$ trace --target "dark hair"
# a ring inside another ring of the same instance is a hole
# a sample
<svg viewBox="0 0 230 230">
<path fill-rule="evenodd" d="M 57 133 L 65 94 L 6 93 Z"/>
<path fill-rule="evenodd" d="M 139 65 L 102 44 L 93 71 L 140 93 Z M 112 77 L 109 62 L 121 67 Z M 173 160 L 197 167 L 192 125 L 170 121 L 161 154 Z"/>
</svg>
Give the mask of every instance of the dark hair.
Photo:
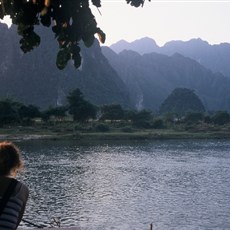
<svg viewBox="0 0 230 230">
<path fill-rule="evenodd" d="M 19 170 L 22 168 L 23 164 L 23 163 L 19 150 L 14 144 L 10 142 L 4 141 L 5 142 L 0 142 L 0 176 L 5 176 L 10 174 L 11 170 L 15 169 Z"/>
</svg>

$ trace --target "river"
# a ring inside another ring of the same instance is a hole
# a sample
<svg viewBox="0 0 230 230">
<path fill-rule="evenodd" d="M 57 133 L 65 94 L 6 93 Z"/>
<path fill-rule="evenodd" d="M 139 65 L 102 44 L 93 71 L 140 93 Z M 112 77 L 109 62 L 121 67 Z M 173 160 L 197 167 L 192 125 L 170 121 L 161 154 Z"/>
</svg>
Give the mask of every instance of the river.
<svg viewBox="0 0 230 230">
<path fill-rule="evenodd" d="M 83 230 L 147 230 L 152 222 L 154 230 L 210 230 L 215 229 L 219 230 L 230 229 L 230 140 L 167 140 L 161 141 L 116 142 L 96 143 L 81 143 L 74 141 L 29 141 L 17 143 L 21 150 L 25 160 L 25 168 L 19 179 L 24 181 L 30 188 L 30 196 L 24 218 L 34 223 L 49 226 L 54 219 L 58 219 L 63 227 L 79 226 Z M 28 224 L 22 223 L 21 226 L 28 228 Z"/>
</svg>

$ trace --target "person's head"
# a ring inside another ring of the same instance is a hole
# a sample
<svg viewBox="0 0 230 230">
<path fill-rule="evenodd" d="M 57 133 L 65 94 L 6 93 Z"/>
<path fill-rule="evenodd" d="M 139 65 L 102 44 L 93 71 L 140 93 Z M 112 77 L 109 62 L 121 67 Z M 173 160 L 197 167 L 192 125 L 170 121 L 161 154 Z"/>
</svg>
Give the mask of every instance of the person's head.
<svg viewBox="0 0 230 230">
<path fill-rule="evenodd" d="M 17 172 L 22 168 L 23 164 L 23 163 L 19 150 L 13 143 L 4 141 L 5 142 L 0 142 L 0 176 L 16 176 Z"/>
</svg>

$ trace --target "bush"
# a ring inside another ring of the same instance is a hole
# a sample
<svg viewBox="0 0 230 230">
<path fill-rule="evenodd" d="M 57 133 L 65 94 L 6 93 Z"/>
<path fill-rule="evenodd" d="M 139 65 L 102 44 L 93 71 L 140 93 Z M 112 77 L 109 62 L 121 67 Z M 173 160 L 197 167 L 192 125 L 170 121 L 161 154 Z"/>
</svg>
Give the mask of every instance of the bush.
<svg viewBox="0 0 230 230">
<path fill-rule="evenodd" d="M 135 121 L 134 123 L 133 121 L 133 126 L 137 128 L 151 129 L 152 127 L 152 125 L 150 121 Z"/>
<path fill-rule="evenodd" d="M 100 132 L 108 132 L 110 129 L 108 125 L 104 124 L 98 124 L 97 126 L 96 124 L 95 131 Z"/>
<path fill-rule="evenodd" d="M 230 122 L 230 116 L 228 112 L 224 111 L 219 111 L 213 116 L 212 120 L 213 119 L 214 124 L 221 125 L 222 125 L 226 124 Z"/>
<path fill-rule="evenodd" d="M 127 126 L 128 127 L 123 127 L 121 130 L 123 131 L 121 132 L 130 133 L 134 131 L 131 127 Z"/>
<path fill-rule="evenodd" d="M 207 115 L 207 116 L 204 117 L 204 122 L 208 124 L 212 123 L 212 121 L 211 117 Z"/>
<path fill-rule="evenodd" d="M 185 116 L 185 119 L 184 119 L 186 123 L 190 123 L 194 124 L 199 123 L 199 122 L 204 120 L 204 115 L 201 113 L 195 112 L 191 113 L 193 112 L 189 113 Z"/>
<path fill-rule="evenodd" d="M 75 131 L 84 131 L 84 129 L 82 125 L 78 124 L 76 124 L 74 128 Z"/>
<path fill-rule="evenodd" d="M 162 119 L 156 119 L 153 123 L 152 127 L 155 129 L 160 129 L 164 128 L 164 123 Z"/>
</svg>

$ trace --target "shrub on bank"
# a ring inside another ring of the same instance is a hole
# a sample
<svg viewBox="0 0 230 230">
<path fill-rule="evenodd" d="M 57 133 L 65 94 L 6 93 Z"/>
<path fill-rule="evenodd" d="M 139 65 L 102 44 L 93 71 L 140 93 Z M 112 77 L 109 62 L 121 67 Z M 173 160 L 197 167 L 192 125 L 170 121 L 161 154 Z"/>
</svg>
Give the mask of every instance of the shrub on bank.
<svg viewBox="0 0 230 230">
<path fill-rule="evenodd" d="M 123 127 L 121 130 L 121 131 L 127 133 L 131 133 L 135 131 L 129 126 L 125 126 L 127 127 Z"/>
<path fill-rule="evenodd" d="M 98 132 L 106 132 L 110 131 L 110 127 L 108 125 L 104 124 L 101 123 L 101 124 L 96 125 L 95 127 L 95 131 Z"/>
<path fill-rule="evenodd" d="M 153 121 L 152 128 L 157 129 L 163 129 L 164 127 L 164 123 L 162 119 L 157 119 Z"/>
</svg>

